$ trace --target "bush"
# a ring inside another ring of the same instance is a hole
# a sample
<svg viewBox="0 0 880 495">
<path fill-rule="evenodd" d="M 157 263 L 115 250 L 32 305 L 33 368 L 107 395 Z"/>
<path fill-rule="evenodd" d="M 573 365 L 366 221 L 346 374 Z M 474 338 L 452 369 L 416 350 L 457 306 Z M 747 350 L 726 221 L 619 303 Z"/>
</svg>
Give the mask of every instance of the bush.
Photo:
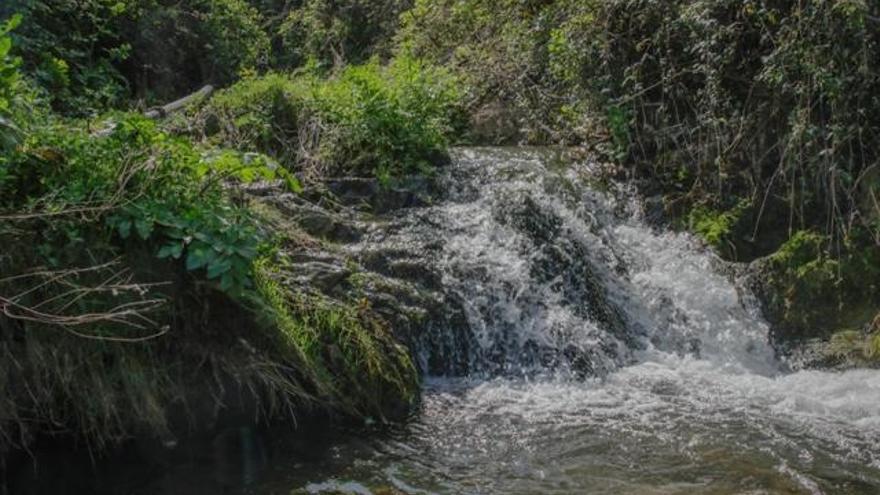
<svg viewBox="0 0 880 495">
<path fill-rule="evenodd" d="M 50 95 L 53 108 L 68 115 L 83 116 L 95 114 L 107 109 L 125 107 L 133 96 L 155 99 L 165 99 L 182 95 L 205 83 L 224 84 L 234 79 L 242 69 L 264 66 L 268 62 L 269 38 L 262 30 L 262 17 L 244 0 L 201 0 L 181 3 L 164 0 L 88 0 L 77 2 L 62 0 L 13 0 L 0 6 L 0 17 L 17 12 L 23 13 L 24 22 L 15 35 L 22 52 L 25 70 Z"/>
<path fill-rule="evenodd" d="M 0 22 L 0 190 L 6 181 L 10 180 L 8 167 L 16 149 L 31 129 L 43 124 L 50 117 L 42 97 L 21 73 L 21 59 L 13 54 L 15 50 L 10 32 L 20 24 L 21 16 L 15 16 L 4 22 Z"/>
<path fill-rule="evenodd" d="M 132 54 L 124 69 L 125 78 L 133 82 L 136 96 L 156 96 L 166 99 L 185 94 L 205 84 L 224 85 L 235 81 L 243 71 L 268 67 L 270 54 L 270 38 L 263 28 L 265 21 L 262 14 L 243 0 L 200 0 L 189 2 L 171 2 L 167 0 L 151 0 L 136 19 L 131 36 Z"/>
<path fill-rule="evenodd" d="M 123 105 L 128 89 L 126 81 L 115 67 L 126 57 L 130 47 L 124 40 L 123 27 L 130 4 L 103 0 L 88 0 L 84 2 L 13 0 L 0 7 L 0 15 L 9 15 L 17 12 L 23 14 L 24 22 L 14 35 L 24 60 L 23 68 L 50 96 L 53 109 L 82 114 L 82 109 Z"/>
<path fill-rule="evenodd" d="M 880 9 L 877 3 L 850 1 L 792 3 L 719 0 L 648 2 L 637 0 L 618 0 L 601 3 L 563 2 L 566 20 L 554 33 L 553 62 L 561 76 L 577 85 L 579 93 L 599 109 L 625 108 L 630 132 L 625 149 L 628 159 L 692 203 L 709 200 L 722 209 L 731 197 L 746 198 L 754 207 L 753 224 L 771 216 L 794 219 L 791 228 L 820 227 L 835 239 L 846 237 L 853 224 L 873 229 L 871 210 L 858 205 L 865 186 L 863 174 L 876 162 L 880 141 L 876 126 L 880 103 L 876 61 L 880 59 L 880 32 L 876 24 Z M 690 180 L 677 186 L 681 166 L 688 167 Z M 767 246 L 762 254 L 770 253 L 775 246 Z"/>
<path fill-rule="evenodd" d="M 341 67 L 347 64 L 363 63 L 373 56 L 387 56 L 390 50 L 389 42 L 397 27 L 400 14 L 409 6 L 409 0 L 351 0 L 342 2 L 337 0 L 306 0 L 290 11 L 277 29 L 282 49 L 276 55 L 276 63 L 283 67 L 296 67 L 312 61 L 323 67 Z"/>
<path fill-rule="evenodd" d="M 694 232 L 710 245 L 720 252 L 725 254 L 728 259 L 736 259 L 735 247 L 732 240 L 747 207 L 747 203 L 743 202 L 726 211 L 718 211 L 702 206 L 695 207 L 688 214 L 688 229 Z"/>
<path fill-rule="evenodd" d="M 16 135 L 19 131 L 15 123 L 14 108 L 15 104 L 14 100 L 20 91 L 21 83 L 21 78 L 18 68 L 21 61 L 11 55 L 12 41 L 9 33 L 21 22 L 21 17 L 13 17 L 0 26 L 0 132 L 0 166 L 2 166 L 6 155 L 14 146 L 17 140 Z M 4 175 L 0 171 L 0 185 L 4 179 Z"/>
<path fill-rule="evenodd" d="M 220 141 L 228 145 L 271 154 L 292 168 L 314 174 L 373 174 L 383 179 L 417 171 L 427 171 L 445 152 L 445 147 L 459 131 L 461 93 L 457 80 L 446 70 L 427 65 L 417 60 L 401 57 L 384 67 L 375 61 L 365 65 L 348 67 L 336 76 L 325 80 L 310 72 L 301 72 L 291 77 L 275 74 L 245 80 L 217 94 L 199 116 L 203 128 L 210 132 L 213 123 L 218 128 Z"/>
<path fill-rule="evenodd" d="M 93 137 L 81 128 L 59 123 L 35 132 L 26 138 L 18 153 L 2 169 L 7 179 L 0 187 L 1 207 L 19 217 L 32 219 L 42 234 L 35 247 L 40 259 L 31 260 L 31 266 L 47 265 L 55 268 L 86 263 L 89 251 L 124 252 L 126 240 L 133 236 L 153 247 L 157 256 L 185 259 L 188 271 L 201 270 L 223 290 L 234 295 L 248 287 L 251 263 L 263 242 L 246 210 L 232 203 L 223 189 L 224 182 L 274 178 L 283 172 L 261 157 L 244 157 L 235 153 L 204 153 L 185 140 L 173 137 L 158 130 L 153 123 L 140 117 L 123 115 L 104 136 Z"/>
<path fill-rule="evenodd" d="M 21 16 L 15 16 L 4 23 L 0 28 L 0 114 L 5 115 L 11 114 L 12 101 L 16 94 L 20 84 L 20 75 L 18 70 L 20 62 L 18 58 L 12 56 L 12 40 L 9 33 L 19 25 L 21 21 Z"/>
<path fill-rule="evenodd" d="M 517 140 L 532 143 L 576 142 L 585 139 L 580 104 L 564 95 L 559 80 L 552 76 L 548 63 L 548 47 L 553 26 L 560 22 L 555 3 L 530 0 L 489 1 L 485 0 L 417 0 L 413 8 L 401 15 L 401 27 L 396 37 L 399 53 L 423 59 L 431 63 L 447 66 L 459 76 L 471 93 L 467 105 L 478 118 L 485 108 L 500 107 L 504 119 L 513 123 Z M 496 111 L 488 111 L 497 120 Z M 488 123 L 498 126 L 498 121 Z"/>
</svg>

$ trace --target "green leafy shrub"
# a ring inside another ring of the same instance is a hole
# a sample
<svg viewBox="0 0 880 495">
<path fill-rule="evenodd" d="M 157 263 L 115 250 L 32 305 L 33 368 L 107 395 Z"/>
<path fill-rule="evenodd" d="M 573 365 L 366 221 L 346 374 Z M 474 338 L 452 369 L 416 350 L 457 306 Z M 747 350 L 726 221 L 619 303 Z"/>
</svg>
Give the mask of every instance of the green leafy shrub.
<svg viewBox="0 0 880 495">
<path fill-rule="evenodd" d="M 298 80 L 276 73 L 271 73 L 261 77 L 246 78 L 229 88 L 216 93 L 207 106 L 197 117 L 202 123 L 202 127 L 208 134 L 218 130 L 220 141 L 233 148 L 265 152 L 287 163 L 296 163 L 300 148 L 309 148 L 307 138 L 303 135 L 303 142 L 299 141 L 301 132 L 310 118 L 305 105 L 305 95 L 309 92 L 303 78 Z"/>
<path fill-rule="evenodd" d="M 656 2 L 618 0 L 606 2 L 560 2 L 562 19 L 550 54 L 559 76 L 575 84 L 581 98 L 593 100 L 599 109 L 618 104 L 630 108 L 628 158 L 644 172 L 665 183 L 668 190 L 682 190 L 684 201 L 727 203 L 730 197 L 745 198 L 759 211 L 753 221 L 769 220 L 775 229 L 774 216 L 793 219 L 792 228 L 807 227 L 826 229 L 827 234 L 843 239 L 854 224 L 869 228 L 870 211 L 858 205 L 858 179 L 878 158 L 880 136 L 874 130 L 880 105 L 876 60 L 880 60 L 880 30 L 876 29 L 880 5 L 871 2 L 847 1 L 792 3 L 716 0 Z M 690 167 L 688 184 L 676 185 L 680 164 Z M 855 212 L 856 224 L 844 220 L 848 212 Z"/>
<path fill-rule="evenodd" d="M 17 16 L 10 19 L 0 26 L 0 185 L 6 179 L 2 168 L 8 154 L 17 143 L 20 131 L 16 124 L 17 118 L 15 111 L 15 102 L 21 87 L 21 76 L 19 72 L 20 60 L 12 55 L 12 40 L 9 34 L 21 21 L 21 17 Z"/>
<path fill-rule="evenodd" d="M 405 0 L 388 0 L 372 1 L 358 0 L 342 2 L 334 0 L 306 0 L 291 10 L 277 29 L 282 48 L 276 56 L 280 66 L 293 67 L 303 65 L 311 60 L 323 67 L 341 67 L 346 64 L 356 64 L 365 62 L 374 55 L 385 55 L 390 49 L 389 42 L 398 24 L 400 15 L 410 3 Z"/>
<path fill-rule="evenodd" d="M 89 0 L 82 2 L 13 0 L 0 7 L 0 16 L 19 11 L 25 20 L 15 34 L 24 62 L 23 68 L 50 96 L 53 108 L 79 114 L 83 108 L 105 107 L 122 104 L 127 91 L 127 84 L 114 65 L 122 61 L 126 48 L 121 29 L 130 3 L 102 0 Z"/>
<path fill-rule="evenodd" d="M 167 99 L 185 94 L 204 84 L 224 85 L 235 81 L 242 72 L 268 67 L 270 54 L 270 38 L 263 28 L 265 21 L 263 15 L 245 0 L 199 0 L 188 2 L 174 2 L 166 0 L 139 0 L 145 4 L 132 27 L 131 41 L 132 49 L 130 59 L 124 67 L 125 77 L 135 85 L 135 94 L 148 97 L 154 95 Z"/>
<path fill-rule="evenodd" d="M 12 40 L 9 33 L 19 25 L 21 21 L 21 16 L 19 15 L 8 19 L 0 28 L 0 115 L 7 115 L 10 113 L 12 102 L 20 83 L 20 74 L 18 70 L 20 63 L 20 59 L 12 55 Z"/>
<path fill-rule="evenodd" d="M 28 137 L 18 158 L 4 168 L 9 179 L 2 187 L 5 208 L 20 212 L 28 212 L 36 218 L 43 216 L 48 239 L 39 249 L 44 251 L 50 265 L 62 266 L 76 261 L 64 257 L 89 249 L 88 242 L 96 243 L 96 235 L 111 247 L 134 237 L 155 247 L 158 257 L 183 259 L 189 271 L 203 270 L 209 280 L 217 280 L 219 288 L 234 295 L 249 287 L 251 265 L 264 241 L 247 210 L 231 202 L 222 186 L 229 181 L 248 182 L 259 179 L 285 178 L 287 173 L 262 157 L 247 157 L 229 152 L 214 154 L 202 152 L 186 140 L 171 136 L 157 129 L 154 123 L 141 117 L 122 115 L 105 135 L 95 137 L 78 128 L 58 123 Z M 78 213 L 91 215 L 86 222 Z M 52 231 L 66 240 L 54 238 Z M 62 257 L 56 251 L 67 253 Z"/>
<path fill-rule="evenodd" d="M 125 107 L 132 96 L 165 99 L 182 95 L 205 83 L 224 84 L 234 79 L 242 69 L 264 66 L 268 62 L 269 37 L 262 29 L 262 16 L 244 0 L 202 0 L 181 3 L 164 0 L 87 0 L 76 2 L 64 0 L 13 0 L 0 6 L 0 17 L 17 12 L 23 13 L 24 21 L 15 35 L 21 48 L 25 71 L 50 95 L 53 108 L 68 115 L 85 116 L 111 108 Z"/>
<path fill-rule="evenodd" d="M 477 119 L 485 112 L 497 127 L 497 120 L 509 121 L 516 127 L 516 140 L 533 143 L 580 142 L 592 131 L 586 127 L 583 102 L 568 96 L 549 64 L 548 49 L 554 49 L 553 29 L 560 21 L 555 2 L 539 2 L 528 0 L 504 0 L 500 1 L 478 0 L 417 0 L 412 8 L 401 15 L 401 26 L 396 37 L 399 53 L 423 59 L 430 63 L 447 66 L 460 77 L 469 91 L 467 105 Z"/>
<path fill-rule="evenodd" d="M 688 229 L 694 232 L 709 244 L 732 259 L 736 259 L 735 247 L 732 241 L 738 227 L 743 218 L 745 212 L 748 208 L 748 203 L 742 201 L 734 207 L 724 211 L 719 211 L 703 206 L 694 207 L 688 214 Z"/>
<path fill-rule="evenodd" d="M 378 177 L 387 179 L 398 174 L 429 170 L 437 158 L 445 153 L 445 147 L 456 131 L 457 106 L 461 97 L 455 78 L 443 69 L 429 66 L 416 59 L 400 57 L 384 68 L 376 62 L 361 66 L 347 67 L 337 78 L 312 87 L 311 97 L 320 117 L 336 127 L 337 131 L 320 150 L 331 162 L 340 163 L 355 173 L 364 173 L 372 170 Z"/>
<path fill-rule="evenodd" d="M 365 65 L 349 67 L 327 80 L 307 71 L 289 77 L 275 74 L 245 80 L 216 95 L 199 117 L 208 131 L 213 121 L 219 129 L 219 139 L 226 144 L 271 154 L 292 168 L 322 174 L 373 174 L 384 179 L 406 173 L 429 170 L 459 129 L 461 92 L 457 80 L 448 71 L 427 65 L 417 60 L 401 57 L 384 67 L 375 61 Z"/>
</svg>

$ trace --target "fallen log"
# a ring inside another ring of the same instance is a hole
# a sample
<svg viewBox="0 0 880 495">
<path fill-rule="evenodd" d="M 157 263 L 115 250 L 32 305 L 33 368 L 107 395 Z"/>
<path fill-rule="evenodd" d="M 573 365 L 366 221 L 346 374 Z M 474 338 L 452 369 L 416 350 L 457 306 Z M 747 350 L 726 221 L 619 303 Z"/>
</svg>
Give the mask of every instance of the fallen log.
<svg viewBox="0 0 880 495">
<path fill-rule="evenodd" d="M 209 96 L 213 93 L 215 87 L 207 85 L 196 92 L 160 107 L 155 107 L 148 110 L 144 113 L 145 117 L 152 119 L 161 119 L 174 112 L 182 109 L 193 103 Z"/>
</svg>

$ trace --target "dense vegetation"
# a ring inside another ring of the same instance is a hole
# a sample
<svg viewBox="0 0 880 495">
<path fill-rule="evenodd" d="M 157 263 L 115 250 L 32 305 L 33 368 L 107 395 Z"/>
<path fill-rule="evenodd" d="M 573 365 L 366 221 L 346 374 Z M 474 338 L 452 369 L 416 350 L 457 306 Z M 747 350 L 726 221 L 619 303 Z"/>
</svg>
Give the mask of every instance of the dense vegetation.
<svg viewBox="0 0 880 495">
<path fill-rule="evenodd" d="M 818 337 L 845 330 L 835 341 L 843 354 L 862 347 L 866 356 L 880 355 L 878 334 L 864 334 L 880 305 L 880 67 L 880 5 L 857 0 L 799 2 L 712 0 L 686 1 L 362 0 L 222 0 L 182 2 L 159 0 L 13 0 L 0 6 L 0 260 L 0 440 L 6 445 L 26 445 L 32 434 L 73 430 L 99 443 L 125 438 L 143 422 L 158 431 L 169 428 L 167 410 L 186 401 L 189 363 L 203 362 L 204 377 L 229 376 L 259 397 L 265 414 L 276 417 L 315 406 L 354 415 L 380 415 L 413 397 L 416 371 L 382 319 L 356 301 L 336 301 L 286 288 L 282 274 L 295 246 L 290 232 L 275 232 L 239 187 L 257 181 L 276 181 L 296 195 L 329 175 L 373 176 L 386 185 L 406 174 L 428 174 L 444 160 L 446 146 L 459 142 L 585 145 L 642 185 L 645 194 L 661 196 L 671 224 L 693 230 L 729 260 L 762 260 L 770 310 L 783 334 Z M 142 110 L 194 91 L 207 83 L 223 88 L 210 98 L 158 122 L 142 117 Z"/>
</svg>

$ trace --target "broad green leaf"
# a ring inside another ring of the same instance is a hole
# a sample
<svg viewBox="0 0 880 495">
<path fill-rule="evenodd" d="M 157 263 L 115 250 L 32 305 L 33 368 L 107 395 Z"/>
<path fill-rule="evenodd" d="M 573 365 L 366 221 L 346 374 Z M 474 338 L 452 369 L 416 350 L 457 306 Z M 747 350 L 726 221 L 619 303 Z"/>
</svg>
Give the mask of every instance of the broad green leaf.
<svg viewBox="0 0 880 495">
<path fill-rule="evenodd" d="M 188 254 L 186 262 L 186 267 L 188 271 L 193 271 L 203 267 L 209 262 L 212 256 L 209 249 L 202 246 L 198 246 L 191 249 Z"/>
<path fill-rule="evenodd" d="M 221 278 L 220 282 L 220 286 L 221 290 L 227 291 L 235 285 L 235 281 L 233 276 L 231 272 L 226 272 Z"/>
<path fill-rule="evenodd" d="M 130 235 L 132 224 L 131 220 L 122 220 L 117 227 L 119 234 L 123 239 L 127 239 Z"/>
<path fill-rule="evenodd" d="M 207 272 L 207 276 L 210 280 L 216 278 L 222 274 L 227 273 L 233 264 L 227 259 L 215 259 L 208 265 Z"/>
<path fill-rule="evenodd" d="M 164 259 L 170 257 L 175 259 L 179 259 L 182 253 L 183 249 L 182 243 L 177 242 L 175 243 L 167 244 L 160 249 L 157 254 L 157 258 Z"/>
<path fill-rule="evenodd" d="M 149 220 L 141 219 L 137 219 L 134 224 L 136 230 L 139 236 L 143 240 L 147 240 L 150 236 L 152 232 L 153 228 L 153 224 Z"/>
</svg>

